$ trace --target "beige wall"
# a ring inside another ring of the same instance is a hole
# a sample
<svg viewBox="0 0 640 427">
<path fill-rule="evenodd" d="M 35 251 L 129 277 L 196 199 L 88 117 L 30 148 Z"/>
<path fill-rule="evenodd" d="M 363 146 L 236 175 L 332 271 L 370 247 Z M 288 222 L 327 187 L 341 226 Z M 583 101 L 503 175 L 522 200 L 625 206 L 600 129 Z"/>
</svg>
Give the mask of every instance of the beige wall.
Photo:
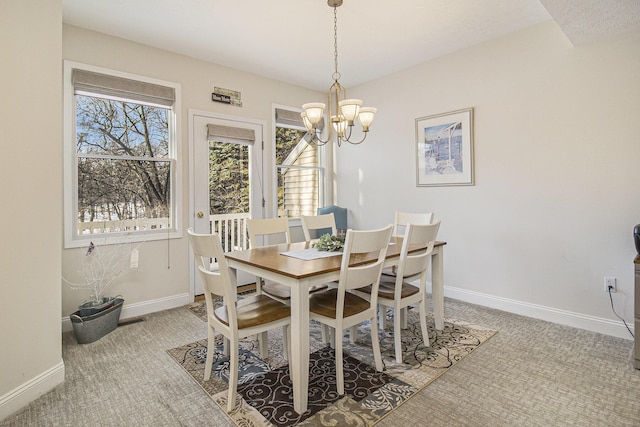
<svg viewBox="0 0 640 427">
<path fill-rule="evenodd" d="M 265 133 L 265 178 L 272 175 L 272 126 L 273 104 L 299 106 L 310 99 L 317 99 L 319 94 L 309 90 L 172 53 L 75 27 L 63 25 L 63 59 L 179 83 L 181 87 L 181 117 L 180 130 L 181 144 L 180 161 L 182 168 L 182 200 L 183 228 L 189 227 L 189 144 L 188 113 L 190 109 L 260 120 L 267 122 Z M 180 304 L 189 293 L 189 248 L 187 238 L 148 242 L 140 248 L 140 270 L 114 283 L 109 289 L 109 295 L 121 294 L 125 297 L 124 317 L 171 304 Z M 211 102 L 211 93 L 215 86 L 240 91 L 242 95 L 243 108 Z M 62 272 L 65 277 L 75 278 L 85 249 L 62 250 Z M 62 289 L 62 315 L 67 316 L 77 309 L 77 305 L 89 296 L 85 292 L 71 289 L 63 284 Z"/>
<path fill-rule="evenodd" d="M 2 202 L 0 216 L 3 227 L 0 249 L 0 269 L 2 273 L 0 295 L 0 420 L 26 403 L 64 380 L 61 346 L 60 304 L 62 197 L 61 112 L 61 39 L 62 1 L 11 0 L 0 2 L 0 42 L 3 64 L 0 68 L 2 99 L 0 103 L 0 198 Z"/>
<path fill-rule="evenodd" d="M 614 317 L 603 283 L 603 276 L 617 276 L 619 291 L 613 298 L 619 313 L 632 325 L 633 315 L 633 226 L 640 222 L 640 137 L 640 34 L 631 34 L 614 41 L 573 48 L 553 22 L 548 22 L 352 89 L 350 93 L 379 108 L 369 139 L 361 146 L 339 148 L 337 156 L 338 204 L 349 208 L 357 227 L 373 227 L 392 222 L 394 210 L 434 211 L 441 220 L 440 237 L 448 241 L 445 260 L 446 295 L 567 324 L 630 338 L 624 326 Z M 415 118 L 471 107 L 475 108 L 475 186 L 455 187 L 415 187 Z"/>
</svg>

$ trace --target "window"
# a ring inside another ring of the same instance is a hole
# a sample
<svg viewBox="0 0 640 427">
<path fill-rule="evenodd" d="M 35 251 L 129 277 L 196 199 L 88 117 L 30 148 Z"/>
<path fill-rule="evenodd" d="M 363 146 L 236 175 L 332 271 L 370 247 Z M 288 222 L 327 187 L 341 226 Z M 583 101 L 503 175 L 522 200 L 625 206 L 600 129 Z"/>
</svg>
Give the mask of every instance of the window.
<svg viewBox="0 0 640 427">
<path fill-rule="evenodd" d="M 65 62 L 65 104 L 65 135 L 65 247 L 83 246 L 100 234 L 105 243 L 126 238 L 136 240 L 147 240 L 163 238 L 177 231 L 177 190 L 176 105 L 178 85 L 81 65 Z"/>
<path fill-rule="evenodd" d="M 299 112 L 284 109 L 276 108 L 275 156 L 276 160 L 277 178 L 278 217 L 298 217 L 302 215 L 315 215 L 324 198 L 324 169 L 321 165 L 321 153 L 318 147 L 307 142 L 309 137 L 304 126 Z"/>
<path fill-rule="evenodd" d="M 209 210 L 211 215 L 250 213 L 250 174 L 249 147 L 255 143 L 255 133 L 253 129 L 215 124 L 207 124 L 207 137 L 209 144 Z"/>
</svg>

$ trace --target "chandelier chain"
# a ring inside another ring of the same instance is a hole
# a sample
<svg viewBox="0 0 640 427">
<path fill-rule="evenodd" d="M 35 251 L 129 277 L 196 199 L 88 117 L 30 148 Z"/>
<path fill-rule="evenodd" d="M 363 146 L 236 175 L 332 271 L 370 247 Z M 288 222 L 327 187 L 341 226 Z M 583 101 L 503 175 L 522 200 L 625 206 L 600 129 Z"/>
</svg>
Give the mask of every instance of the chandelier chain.
<svg viewBox="0 0 640 427">
<path fill-rule="evenodd" d="M 335 68 L 333 77 L 336 82 L 338 81 L 340 77 L 340 73 L 338 71 L 338 50 L 337 27 L 337 6 L 334 6 L 334 64 Z"/>
</svg>

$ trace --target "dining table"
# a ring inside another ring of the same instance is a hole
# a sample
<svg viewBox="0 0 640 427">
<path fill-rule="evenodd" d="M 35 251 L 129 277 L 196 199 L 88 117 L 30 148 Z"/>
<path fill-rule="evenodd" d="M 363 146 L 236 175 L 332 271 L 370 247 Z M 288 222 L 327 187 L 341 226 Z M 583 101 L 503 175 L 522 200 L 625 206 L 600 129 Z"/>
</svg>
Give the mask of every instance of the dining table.
<svg viewBox="0 0 640 427">
<path fill-rule="evenodd" d="M 232 276 L 239 270 L 244 271 L 261 278 L 283 284 L 290 288 L 291 323 L 291 353 L 289 365 L 293 391 L 294 410 L 301 415 L 308 407 L 309 353 L 309 290 L 312 286 L 339 281 L 342 253 L 325 253 L 317 257 L 312 254 L 315 250 L 311 241 L 284 244 L 258 247 L 246 250 L 229 252 L 225 254 Z M 446 242 L 436 241 L 431 260 L 432 304 L 436 330 L 442 330 L 444 325 L 443 253 Z M 397 266 L 402 245 L 402 237 L 391 237 L 383 268 Z M 353 263 L 366 263 L 374 260 L 374 254 L 370 256 L 359 256 Z M 409 252 L 424 250 L 424 246 L 417 245 L 409 247 Z"/>
</svg>

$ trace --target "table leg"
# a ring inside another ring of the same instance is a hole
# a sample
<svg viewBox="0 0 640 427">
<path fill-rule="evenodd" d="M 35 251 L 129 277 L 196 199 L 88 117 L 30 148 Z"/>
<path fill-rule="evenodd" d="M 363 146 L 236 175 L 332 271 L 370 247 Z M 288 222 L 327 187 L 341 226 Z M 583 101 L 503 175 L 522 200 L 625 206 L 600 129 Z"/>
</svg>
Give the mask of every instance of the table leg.
<svg viewBox="0 0 640 427">
<path fill-rule="evenodd" d="M 444 300 L 443 267 L 444 247 L 439 247 L 434 250 L 431 261 L 432 265 L 432 302 L 436 329 L 441 330 L 444 328 Z"/>
<path fill-rule="evenodd" d="M 294 409 L 297 413 L 301 414 L 307 410 L 308 398 L 309 364 L 309 290 L 307 286 L 296 285 L 291 287 L 291 350 L 290 371 L 293 388 L 293 395 Z"/>
</svg>

